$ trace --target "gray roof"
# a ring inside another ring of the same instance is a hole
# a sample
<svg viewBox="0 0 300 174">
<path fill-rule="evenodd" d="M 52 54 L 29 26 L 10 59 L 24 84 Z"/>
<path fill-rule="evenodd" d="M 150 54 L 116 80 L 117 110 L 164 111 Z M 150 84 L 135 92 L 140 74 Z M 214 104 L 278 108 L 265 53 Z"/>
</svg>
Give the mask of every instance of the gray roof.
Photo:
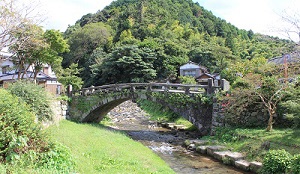
<svg viewBox="0 0 300 174">
<path fill-rule="evenodd" d="M 16 73 L 4 74 L 0 76 L 0 81 L 15 80 L 17 80 L 18 76 L 18 75 L 17 71 Z M 57 80 L 57 78 L 55 77 L 51 77 L 48 75 L 42 72 L 39 72 L 37 76 L 37 80 L 39 81 L 48 80 Z M 34 78 L 32 77 L 34 76 L 33 72 L 29 72 L 29 70 L 24 77 L 26 79 Z"/>
<path fill-rule="evenodd" d="M 293 52 L 295 53 L 287 54 L 286 54 L 280 57 L 276 57 L 268 60 L 268 62 L 271 62 L 277 64 L 284 64 L 286 60 L 287 63 L 295 63 L 300 62 L 300 53 L 298 52 Z"/>
<path fill-rule="evenodd" d="M 200 69 L 200 66 L 195 64 L 191 62 L 190 62 L 186 64 L 181 66 L 180 67 L 181 70 L 188 69 Z"/>
</svg>

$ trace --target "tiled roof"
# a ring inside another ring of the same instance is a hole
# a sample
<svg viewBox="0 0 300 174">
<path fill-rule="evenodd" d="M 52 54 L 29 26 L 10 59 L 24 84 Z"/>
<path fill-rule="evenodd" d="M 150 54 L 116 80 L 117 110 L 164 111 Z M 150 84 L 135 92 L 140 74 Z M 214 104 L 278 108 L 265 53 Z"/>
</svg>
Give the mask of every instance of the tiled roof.
<svg viewBox="0 0 300 174">
<path fill-rule="evenodd" d="M 293 63 L 300 62 L 300 53 L 298 52 L 293 52 L 295 53 L 287 54 L 286 54 L 280 57 L 276 57 L 268 60 L 268 62 L 271 62 L 277 64 L 284 64 L 286 60 L 287 63 Z"/>
</svg>

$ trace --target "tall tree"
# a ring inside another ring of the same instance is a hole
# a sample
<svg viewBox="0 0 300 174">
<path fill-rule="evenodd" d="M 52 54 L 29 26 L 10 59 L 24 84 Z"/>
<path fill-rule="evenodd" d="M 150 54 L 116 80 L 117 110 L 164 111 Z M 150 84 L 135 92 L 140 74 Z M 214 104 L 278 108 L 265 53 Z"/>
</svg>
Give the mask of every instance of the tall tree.
<svg viewBox="0 0 300 174">
<path fill-rule="evenodd" d="M 32 25 L 37 24 L 35 25 L 40 24 L 43 20 L 41 16 L 43 16 L 40 14 L 34 15 L 34 13 L 37 9 L 37 5 L 35 5 L 39 3 L 28 3 L 26 4 L 22 3 L 18 0 L 1 0 L 0 3 L 0 50 L 4 49 L 2 48 L 8 47 L 12 44 L 16 42 L 17 38 L 14 37 L 12 33 L 15 32 L 21 28 L 22 26 L 31 24 Z"/>
<path fill-rule="evenodd" d="M 86 25 L 85 24 L 82 28 L 78 28 L 70 34 L 68 36 L 68 43 L 70 46 L 70 52 L 64 55 L 64 59 L 61 65 L 65 68 L 69 67 L 73 63 L 78 64 L 78 68 L 84 68 L 80 75 L 86 83 L 91 77 L 91 71 L 90 66 L 94 64 L 94 60 L 91 59 L 91 55 L 95 49 L 99 47 L 109 51 L 110 47 L 111 35 L 111 30 L 109 26 L 100 22 L 97 23 L 90 23 Z"/>
<path fill-rule="evenodd" d="M 153 67 L 153 63 L 156 58 L 156 54 L 152 50 L 148 48 L 140 48 L 137 46 L 134 45 L 130 46 L 124 46 L 115 48 L 107 57 L 104 61 L 101 67 L 102 69 L 102 77 L 106 83 L 133 82 L 146 82 L 151 80 L 156 77 L 156 72 Z"/>
</svg>

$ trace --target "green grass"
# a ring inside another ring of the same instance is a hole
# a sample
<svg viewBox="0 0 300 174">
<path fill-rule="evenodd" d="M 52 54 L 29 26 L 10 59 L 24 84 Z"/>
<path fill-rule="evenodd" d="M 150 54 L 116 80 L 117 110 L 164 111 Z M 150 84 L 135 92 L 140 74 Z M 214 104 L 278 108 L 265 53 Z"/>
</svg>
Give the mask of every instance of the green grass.
<svg viewBox="0 0 300 174">
<path fill-rule="evenodd" d="M 181 116 L 173 112 L 169 109 L 157 103 L 151 101 L 145 100 L 139 100 L 138 102 L 140 106 L 146 113 L 150 115 L 150 120 L 154 120 L 160 122 L 173 122 L 177 124 L 183 125 L 189 129 L 187 130 L 195 130 L 196 128 L 193 124 Z"/>
<path fill-rule="evenodd" d="M 232 150 L 242 152 L 246 154 L 249 160 L 256 160 L 261 161 L 268 150 L 263 148 L 262 149 L 262 144 L 266 142 L 270 142 L 270 150 L 275 150 L 284 149 L 293 155 L 300 154 L 300 129 L 275 129 L 269 133 L 264 129 L 245 129 L 239 128 L 235 129 L 231 129 L 220 129 L 216 136 L 212 137 L 204 137 L 204 139 L 209 139 L 216 140 L 221 143 L 228 147 Z"/>
<path fill-rule="evenodd" d="M 51 134 L 53 139 L 67 146 L 71 149 L 71 153 L 74 158 L 76 165 L 76 171 L 79 173 L 90 174 L 99 173 L 112 174 L 116 173 L 137 174 L 141 174 L 160 173 L 165 174 L 174 173 L 170 167 L 161 159 L 149 149 L 138 142 L 134 141 L 123 133 L 118 131 L 109 130 L 105 127 L 100 125 L 80 124 L 64 120 L 60 122 L 59 126 L 51 126 L 47 131 Z"/>
</svg>

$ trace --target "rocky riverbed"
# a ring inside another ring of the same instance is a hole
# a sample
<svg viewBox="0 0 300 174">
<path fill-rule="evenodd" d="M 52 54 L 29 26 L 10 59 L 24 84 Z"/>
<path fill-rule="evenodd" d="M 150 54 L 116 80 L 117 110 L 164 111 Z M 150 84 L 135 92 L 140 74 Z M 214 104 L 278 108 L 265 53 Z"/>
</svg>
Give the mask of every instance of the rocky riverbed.
<svg viewBox="0 0 300 174">
<path fill-rule="evenodd" d="M 137 104 L 130 101 L 126 101 L 112 110 L 108 115 L 113 123 L 112 128 L 125 131 L 131 138 L 142 143 L 151 149 L 156 153 L 164 160 L 165 160 L 176 173 L 181 174 L 205 173 L 216 174 L 226 173 L 231 174 L 238 174 L 245 173 L 229 166 L 226 166 L 213 159 L 209 157 L 200 155 L 189 150 L 188 150 L 182 146 L 184 141 L 187 139 L 194 139 L 200 136 L 195 132 L 190 132 L 186 131 L 172 130 L 160 127 L 154 122 L 149 120 L 149 116 L 142 109 L 137 106 Z"/>
</svg>

